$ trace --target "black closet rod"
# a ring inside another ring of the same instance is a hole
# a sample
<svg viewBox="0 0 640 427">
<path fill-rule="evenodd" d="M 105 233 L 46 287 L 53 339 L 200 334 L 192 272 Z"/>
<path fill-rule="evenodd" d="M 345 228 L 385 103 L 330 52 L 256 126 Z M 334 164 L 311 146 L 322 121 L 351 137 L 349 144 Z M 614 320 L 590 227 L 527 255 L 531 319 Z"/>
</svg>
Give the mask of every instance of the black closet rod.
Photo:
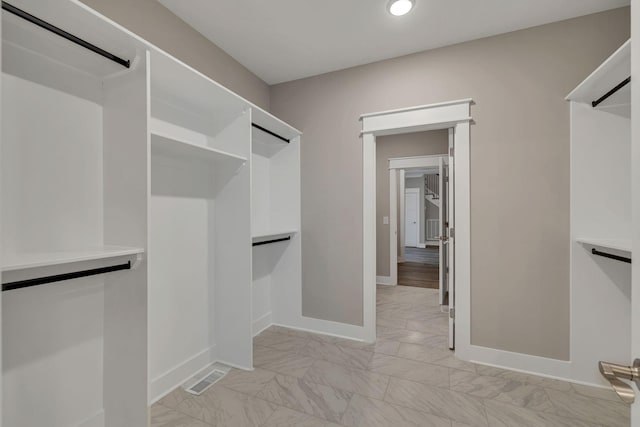
<svg viewBox="0 0 640 427">
<path fill-rule="evenodd" d="M 287 237 L 283 238 L 276 239 L 260 242 L 253 243 L 254 248 L 256 246 L 257 246 L 269 244 L 274 243 L 291 240 L 291 237 Z"/>
<path fill-rule="evenodd" d="M 631 77 L 629 77 L 617 85 L 612 89 L 608 92 L 598 99 L 592 102 L 592 107 L 595 107 L 594 108 L 611 96 L 619 90 L 631 82 Z"/>
<path fill-rule="evenodd" d="M 624 257 L 599 251 L 597 249 L 593 248 L 592 249 L 592 254 L 619 261 L 627 263 L 632 263 L 632 262 L 631 258 Z"/>
<path fill-rule="evenodd" d="M 131 269 L 131 263 L 130 261 L 125 264 L 116 265 L 80 271 L 42 277 L 18 281 L 6 283 L 2 283 L 2 291 L 8 291 L 23 288 L 41 285 L 56 282 L 74 279 L 118 271 L 123 270 Z"/>
<path fill-rule="evenodd" d="M 30 22 L 61 37 L 98 54 L 127 68 L 130 68 L 130 61 L 121 58 L 94 45 L 49 23 L 26 12 L 2 0 L 2 9 Z"/>
<path fill-rule="evenodd" d="M 255 123 L 252 123 L 252 126 L 262 131 L 286 142 L 286 143 L 290 143 L 290 139 L 288 139 L 277 134 Z"/>
</svg>

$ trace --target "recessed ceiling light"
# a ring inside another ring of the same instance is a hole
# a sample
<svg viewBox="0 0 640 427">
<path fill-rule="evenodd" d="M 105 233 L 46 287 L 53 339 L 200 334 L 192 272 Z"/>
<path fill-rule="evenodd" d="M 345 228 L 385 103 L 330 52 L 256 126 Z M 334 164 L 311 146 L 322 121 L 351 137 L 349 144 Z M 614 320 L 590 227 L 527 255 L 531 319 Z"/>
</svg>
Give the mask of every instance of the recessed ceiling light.
<svg viewBox="0 0 640 427">
<path fill-rule="evenodd" d="M 391 0 L 388 5 L 388 12 L 395 16 L 401 16 L 409 13 L 413 8 L 416 0 Z"/>
</svg>

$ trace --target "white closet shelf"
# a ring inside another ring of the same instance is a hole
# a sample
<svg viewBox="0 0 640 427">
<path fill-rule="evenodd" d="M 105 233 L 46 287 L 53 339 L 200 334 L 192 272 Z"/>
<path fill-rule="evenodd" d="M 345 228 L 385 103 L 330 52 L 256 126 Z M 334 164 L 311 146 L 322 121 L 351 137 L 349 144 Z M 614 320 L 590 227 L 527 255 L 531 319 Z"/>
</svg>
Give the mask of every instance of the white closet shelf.
<svg viewBox="0 0 640 427">
<path fill-rule="evenodd" d="M 593 246 L 625 252 L 631 254 L 632 250 L 631 239 L 614 239 L 592 238 L 577 238 L 576 242 L 589 246 Z"/>
<path fill-rule="evenodd" d="M 253 243 L 258 243 L 266 241 L 289 237 L 292 236 L 298 232 L 298 230 L 281 230 L 277 231 L 263 233 L 259 233 L 252 236 Z"/>
<path fill-rule="evenodd" d="M 608 58 L 567 96 L 565 100 L 591 104 L 600 99 L 622 83 L 631 76 L 631 40 L 629 40 Z M 593 108 L 626 117 L 630 117 L 631 90 L 631 83 L 622 86 Z"/>
<path fill-rule="evenodd" d="M 247 159 L 227 152 L 196 144 L 176 139 L 168 136 L 152 133 L 151 138 L 151 145 L 152 149 L 169 156 L 182 158 L 186 160 L 203 161 L 210 163 L 213 168 L 217 167 L 230 168 L 235 172 L 246 163 Z"/>
<path fill-rule="evenodd" d="M 72 263 L 92 261 L 114 258 L 132 256 L 144 253 L 144 249 L 139 248 L 112 246 L 103 246 L 105 247 L 93 248 L 81 251 L 32 252 L 19 253 L 13 254 L 3 254 L 2 260 L 3 262 L 2 271 L 14 271 Z"/>
</svg>

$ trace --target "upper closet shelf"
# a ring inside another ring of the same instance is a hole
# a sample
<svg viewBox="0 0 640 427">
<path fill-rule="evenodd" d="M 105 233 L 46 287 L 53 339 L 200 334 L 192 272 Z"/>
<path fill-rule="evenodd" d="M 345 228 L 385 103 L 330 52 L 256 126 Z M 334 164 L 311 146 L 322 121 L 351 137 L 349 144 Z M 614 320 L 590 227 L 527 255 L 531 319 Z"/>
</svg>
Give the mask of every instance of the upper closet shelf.
<svg viewBox="0 0 640 427">
<path fill-rule="evenodd" d="M 107 22 L 93 11 L 84 7 L 79 8 L 72 2 L 26 2 L 22 0 L 11 0 L 2 4 L 2 41 L 11 59 L 30 57 L 29 62 L 37 61 L 39 57 L 45 57 L 65 66 L 102 79 L 127 69 L 145 46 L 139 40 Z M 28 77 L 34 77 L 45 70 L 29 70 Z M 10 74 L 15 69 L 12 64 L 3 65 Z"/>
<path fill-rule="evenodd" d="M 170 157 L 174 157 L 189 161 L 198 162 L 208 162 L 214 172 L 220 172 L 224 174 L 233 174 L 246 163 L 247 159 L 233 154 L 201 145 L 197 145 L 192 143 L 175 139 L 167 136 L 156 134 L 151 134 L 151 144 L 152 150 Z"/>
<path fill-rule="evenodd" d="M 106 246 L 80 251 L 64 251 L 11 254 L 3 254 L 2 261 L 2 272 L 32 269 L 33 268 L 47 267 L 65 264 L 102 260 L 121 257 L 129 257 L 144 253 L 144 249 L 138 248 L 111 246 Z"/>
<path fill-rule="evenodd" d="M 271 157 L 286 147 L 297 137 L 301 135 L 300 131 L 292 127 L 263 111 L 257 110 L 252 111 L 252 153 L 267 157 Z"/>
<path fill-rule="evenodd" d="M 592 246 L 624 252 L 630 254 L 632 253 L 631 239 L 612 239 L 590 238 L 579 238 L 575 240 L 583 245 Z"/>
<path fill-rule="evenodd" d="M 631 90 L 631 40 L 630 39 L 605 61 L 566 97 L 566 100 L 590 104 L 596 109 L 630 118 Z"/>
</svg>

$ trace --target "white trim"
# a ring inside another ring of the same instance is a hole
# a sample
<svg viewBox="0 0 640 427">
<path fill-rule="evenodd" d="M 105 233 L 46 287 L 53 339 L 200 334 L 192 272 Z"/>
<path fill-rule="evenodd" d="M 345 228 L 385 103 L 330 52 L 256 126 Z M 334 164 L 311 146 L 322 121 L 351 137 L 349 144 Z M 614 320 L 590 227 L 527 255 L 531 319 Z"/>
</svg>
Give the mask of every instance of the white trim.
<svg viewBox="0 0 640 427">
<path fill-rule="evenodd" d="M 418 244 L 418 248 L 420 248 L 425 249 L 427 246 L 427 242 L 429 241 L 424 241 L 426 242 L 422 242 Z"/>
<path fill-rule="evenodd" d="M 374 342 L 375 340 L 368 341 L 365 336 L 365 331 L 363 327 L 344 323 L 341 323 L 307 317 L 302 317 L 302 326 L 295 326 L 284 324 L 274 323 L 273 325 L 295 330 L 297 330 L 311 333 L 336 337 L 363 342 Z"/>
<path fill-rule="evenodd" d="M 377 285 L 395 286 L 398 283 L 394 283 L 391 276 L 376 276 L 376 281 Z"/>
<path fill-rule="evenodd" d="M 390 281 L 389 285 L 397 285 L 398 281 L 398 272 L 397 268 L 398 258 L 398 234 L 397 236 L 398 231 L 397 192 L 397 183 L 398 171 L 394 169 L 389 169 L 390 179 L 390 203 L 389 240 L 390 238 L 389 253 L 389 263 Z"/>
<path fill-rule="evenodd" d="M 453 196 L 455 237 L 449 239 L 449 249 L 454 251 L 450 266 L 453 262 L 453 288 L 449 293 L 454 295 L 455 303 L 455 350 L 461 350 L 462 356 L 471 344 L 471 328 L 470 324 L 471 318 L 471 237 L 470 174 L 470 122 L 461 122 L 454 129 L 454 155 L 450 162 L 450 180 L 453 180 L 454 189 Z"/>
<path fill-rule="evenodd" d="M 599 384 L 576 380 L 571 377 L 571 362 L 563 360 L 552 359 L 507 351 L 472 345 L 469 350 L 471 351 L 471 362 L 486 366 L 508 370 L 541 377 L 594 387 L 605 389 L 609 389 L 610 387 Z"/>
<path fill-rule="evenodd" d="M 387 115 L 393 113 L 399 113 L 413 111 L 418 110 L 431 109 L 446 106 L 462 104 L 467 104 L 472 105 L 474 101 L 470 98 L 466 98 L 468 99 L 463 99 L 432 104 L 428 104 L 410 107 L 383 111 L 371 113 L 362 114 L 359 119 L 361 121 L 366 118 L 371 117 L 383 115 Z"/>
<path fill-rule="evenodd" d="M 389 135 L 449 128 L 454 127 L 459 123 L 464 121 L 469 122 L 473 119 L 470 116 L 470 106 L 472 101 L 455 102 L 431 105 L 420 108 L 416 107 L 402 110 L 397 110 L 384 113 L 375 113 L 362 118 L 362 134 L 368 133 L 372 133 L 376 136 Z"/>
<path fill-rule="evenodd" d="M 216 356 L 215 345 L 203 350 L 192 357 L 177 365 L 160 375 L 150 380 L 148 390 L 149 394 L 148 397 L 150 405 L 156 402 L 182 384 L 189 378 L 199 372 L 212 363 L 216 361 Z"/>
<path fill-rule="evenodd" d="M 456 325 L 457 350 L 461 350 L 460 355 L 468 354 L 470 345 L 470 190 L 469 173 L 470 113 L 471 99 L 365 114 L 361 115 L 362 127 L 363 179 L 363 303 L 365 335 L 369 341 L 375 340 L 376 332 L 376 186 L 375 166 L 376 162 L 376 136 L 404 133 L 427 129 L 443 129 L 454 128 L 456 139 L 455 144 L 456 168 L 454 177 L 456 188 L 455 196 L 456 252 L 455 272 L 458 303 Z"/>
<path fill-rule="evenodd" d="M 375 220 L 376 214 L 376 148 L 375 135 L 371 133 L 362 134 L 363 172 L 363 219 L 362 223 L 363 229 L 363 317 L 364 340 L 375 343 L 376 337 L 376 224 Z"/>
<path fill-rule="evenodd" d="M 602 384 L 597 384 L 581 381 L 577 381 L 571 377 L 572 362 L 567 361 L 536 356 L 483 347 L 475 345 L 470 345 L 464 351 L 465 355 L 461 354 L 461 350 L 456 349 L 456 357 L 475 363 L 549 378 L 580 384 L 598 387 L 602 387 Z"/>
<path fill-rule="evenodd" d="M 272 319 L 272 312 L 269 312 L 264 315 L 258 319 L 253 321 L 252 326 L 252 332 L 254 337 L 259 334 L 263 331 L 271 326 L 273 322 Z"/>
<path fill-rule="evenodd" d="M 389 158 L 389 169 L 398 169 L 421 168 L 434 168 L 439 167 L 440 159 L 444 157 L 444 155 L 433 155 L 431 156 L 419 156 L 411 157 L 393 158 Z"/>
<path fill-rule="evenodd" d="M 401 263 L 405 263 L 405 220 L 404 222 L 405 214 L 405 196 L 404 198 L 406 184 L 405 171 L 404 169 L 399 169 L 399 187 L 398 196 L 399 202 L 398 221 L 400 229 L 399 247 L 397 253 L 397 261 L 393 264 Z M 390 267 L 397 270 L 397 265 L 391 265 Z M 397 277 L 397 271 L 396 274 Z"/>
</svg>

